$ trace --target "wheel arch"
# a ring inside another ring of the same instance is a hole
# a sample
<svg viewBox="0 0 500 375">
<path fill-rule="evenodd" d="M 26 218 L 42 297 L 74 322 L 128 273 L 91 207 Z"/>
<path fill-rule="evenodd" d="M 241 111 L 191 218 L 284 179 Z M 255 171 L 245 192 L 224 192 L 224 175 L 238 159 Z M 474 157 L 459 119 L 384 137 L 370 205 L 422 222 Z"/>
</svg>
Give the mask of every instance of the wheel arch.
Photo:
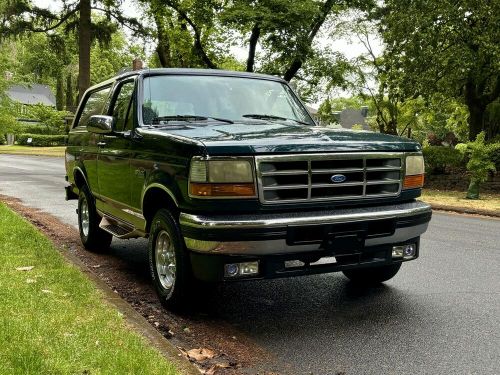
<svg viewBox="0 0 500 375">
<path fill-rule="evenodd" d="M 142 212 L 146 222 L 146 232 L 149 232 L 152 220 L 157 211 L 161 208 L 165 208 L 170 211 L 174 218 L 178 220 L 179 212 L 178 203 L 173 193 L 168 188 L 161 184 L 155 183 L 147 188 L 144 192 L 142 200 Z"/>
<path fill-rule="evenodd" d="M 87 185 L 85 186 L 89 187 L 89 185 L 86 177 L 84 172 L 83 171 L 80 167 L 75 167 L 74 171 L 73 172 L 74 180 L 76 187 L 80 190 L 82 186 Z"/>
</svg>

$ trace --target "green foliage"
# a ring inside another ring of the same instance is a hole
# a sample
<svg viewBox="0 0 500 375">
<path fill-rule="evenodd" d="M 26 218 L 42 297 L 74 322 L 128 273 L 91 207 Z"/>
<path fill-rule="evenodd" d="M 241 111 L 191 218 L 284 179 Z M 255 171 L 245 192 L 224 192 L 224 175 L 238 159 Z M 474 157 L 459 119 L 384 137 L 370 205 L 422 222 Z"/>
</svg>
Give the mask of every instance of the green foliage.
<svg viewBox="0 0 500 375">
<path fill-rule="evenodd" d="M 463 166 L 464 154 L 458 150 L 452 147 L 438 146 L 433 146 L 425 145 L 423 148 L 423 152 L 426 168 L 426 173 L 445 173 L 447 169 L 457 167 Z"/>
<path fill-rule="evenodd" d="M 489 104 L 500 98 L 500 27 L 500 1 L 452 0 L 386 0 L 381 8 L 379 26 L 386 48 L 383 58 L 387 84 L 393 92 L 397 92 L 402 98 L 412 98 L 421 96 L 428 100 L 437 93 L 449 98 L 453 98 L 465 104 L 469 111 L 469 139 L 473 140 L 481 131 L 485 131 L 486 139 L 492 138 L 496 133 L 484 119 L 484 115 Z"/>
<path fill-rule="evenodd" d="M 6 139 L 4 135 L 5 134 L 0 134 L 0 145 L 5 145 L 6 143 Z"/>
<path fill-rule="evenodd" d="M 62 134 L 65 132 L 65 128 L 66 124 L 64 118 L 70 114 L 69 112 L 65 111 L 59 111 L 51 107 L 40 104 L 30 107 L 29 112 L 29 117 L 40 121 L 47 129 L 48 133 L 57 134 Z"/>
<path fill-rule="evenodd" d="M 67 141 L 67 135 L 56 135 L 34 134 L 20 134 L 16 136 L 16 140 L 17 144 L 22 145 L 28 145 L 40 147 L 57 146 L 64 146 Z M 28 143 L 28 138 L 32 138 L 32 142 Z"/>
<path fill-rule="evenodd" d="M 489 174 L 496 171 L 495 163 L 493 161 L 493 154 L 500 152 L 500 143 L 489 144 L 485 143 L 485 133 L 481 131 L 473 142 L 457 144 L 456 149 L 469 158 L 469 160 L 466 166 L 471 176 L 471 182 L 467 196 L 467 198 L 476 199 L 479 197 L 479 185 L 483 182 L 487 181 Z"/>
</svg>

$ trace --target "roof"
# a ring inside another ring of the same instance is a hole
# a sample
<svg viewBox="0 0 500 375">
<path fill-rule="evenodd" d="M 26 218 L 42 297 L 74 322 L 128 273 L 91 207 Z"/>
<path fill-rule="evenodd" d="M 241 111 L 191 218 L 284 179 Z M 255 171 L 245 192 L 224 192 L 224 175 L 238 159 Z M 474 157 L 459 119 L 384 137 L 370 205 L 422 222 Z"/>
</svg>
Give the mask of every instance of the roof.
<svg viewBox="0 0 500 375">
<path fill-rule="evenodd" d="M 50 88 L 48 86 L 40 84 L 31 84 L 26 86 L 20 85 L 12 85 L 7 89 L 6 93 L 9 98 L 14 101 L 20 103 L 24 104 L 29 105 L 41 104 L 49 106 L 56 106 L 56 99 Z"/>
<path fill-rule="evenodd" d="M 153 69 L 148 68 L 134 71 L 132 70 L 116 75 L 116 76 L 92 86 L 87 91 L 91 91 L 101 87 L 113 84 L 117 80 L 135 76 L 169 75 L 199 75 L 222 76 L 236 77 L 260 79 L 264 79 L 282 82 L 287 82 L 278 76 L 276 76 L 249 72 L 214 69 L 179 68 L 155 68 Z"/>
</svg>

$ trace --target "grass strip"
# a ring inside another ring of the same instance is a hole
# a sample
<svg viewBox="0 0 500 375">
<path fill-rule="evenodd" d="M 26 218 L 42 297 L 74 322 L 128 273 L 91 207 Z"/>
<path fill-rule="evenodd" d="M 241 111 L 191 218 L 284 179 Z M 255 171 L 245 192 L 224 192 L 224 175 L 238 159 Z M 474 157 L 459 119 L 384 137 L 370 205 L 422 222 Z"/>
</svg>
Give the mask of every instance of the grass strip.
<svg viewBox="0 0 500 375">
<path fill-rule="evenodd" d="M 103 300 L 103 296 L 77 268 L 67 262 L 48 239 L 41 234 L 29 223 L 0 203 L 0 374 L 178 374 L 177 370 L 155 349 L 148 345 L 146 340 L 128 327 L 122 315 Z"/>
<path fill-rule="evenodd" d="M 427 203 L 465 209 L 482 210 L 486 212 L 500 213 L 500 194 L 490 193 L 480 193 L 480 199 L 477 200 L 465 199 L 466 192 L 423 189 L 421 199 Z"/>
<path fill-rule="evenodd" d="M 46 156 L 63 157 L 65 152 L 66 146 L 46 147 L 34 147 L 30 146 L 8 145 L 2 145 L 0 148 L 0 154 L 26 155 Z"/>
</svg>

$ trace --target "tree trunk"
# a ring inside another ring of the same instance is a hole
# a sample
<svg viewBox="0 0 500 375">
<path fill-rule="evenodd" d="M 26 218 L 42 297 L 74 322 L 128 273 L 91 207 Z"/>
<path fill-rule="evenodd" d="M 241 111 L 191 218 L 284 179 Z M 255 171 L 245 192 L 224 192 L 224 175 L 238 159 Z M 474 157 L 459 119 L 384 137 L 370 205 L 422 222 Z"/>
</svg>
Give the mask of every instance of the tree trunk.
<svg viewBox="0 0 500 375">
<path fill-rule="evenodd" d="M 474 141 L 479 133 L 483 130 L 484 120 L 484 115 L 486 110 L 486 106 L 481 100 L 478 94 L 478 91 L 475 84 L 470 80 L 465 84 L 465 102 L 468 108 L 469 112 L 469 117 L 468 121 L 469 125 L 469 140 Z"/>
<path fill-rule="evenodd" d="M 70 73 L 67 75 L 66 82 L 66 110 L 74 113 L 75 112 L 74 103 L 74 99 L 73 101 L 74 96 L 72 80 L 72 77 Z"/>
<path fill-rule="evenodd" d="M 474 141 L 479 133 L 483 130 L 483 124 L 485 108 L 480 105 L 481 104 L 475 103 L 467 103 L 469 111 L 469 120 L 468 118 L 469 126 L 469 140 Z"/>
<path fill-rule="evenodd" d="M 157 29 L 157 36 L 158 42 L 156 50 L 161 66 L 165 68 L 168 67 L 172 67 L 170 55 L 170 45 L 168 37 L 165 28 L 163 24 L 163 18 L 161 14 L 157 12 L 155 12 L 154 18 Z"/>
<path fill-rule="evenodd" d="M 249 50 L 246 69 L 247 72 L 254 72 L 255 59 L 256 47 L 258 40 L 259 39 L 261 30 L 259 24 L 255 24 L 253 28 L 252 29 L 251 35 L 249 41 Z"/>
<path fill-rule="evenodd" d="M 90 87 L 90 60 L 91 38 L 91 0 L 80 0 L 80 8 L 79 31 L 79 79 L 78 83 L 79 95 L 80 100 L 83 96 L 84 92 Z"/>
<path fill-rule="evenodd" d="M 64 110 L 64 91 L 62 74 L 57 75 L 56 84 L 56 109 L 60 111 Z"/>
</svg>

